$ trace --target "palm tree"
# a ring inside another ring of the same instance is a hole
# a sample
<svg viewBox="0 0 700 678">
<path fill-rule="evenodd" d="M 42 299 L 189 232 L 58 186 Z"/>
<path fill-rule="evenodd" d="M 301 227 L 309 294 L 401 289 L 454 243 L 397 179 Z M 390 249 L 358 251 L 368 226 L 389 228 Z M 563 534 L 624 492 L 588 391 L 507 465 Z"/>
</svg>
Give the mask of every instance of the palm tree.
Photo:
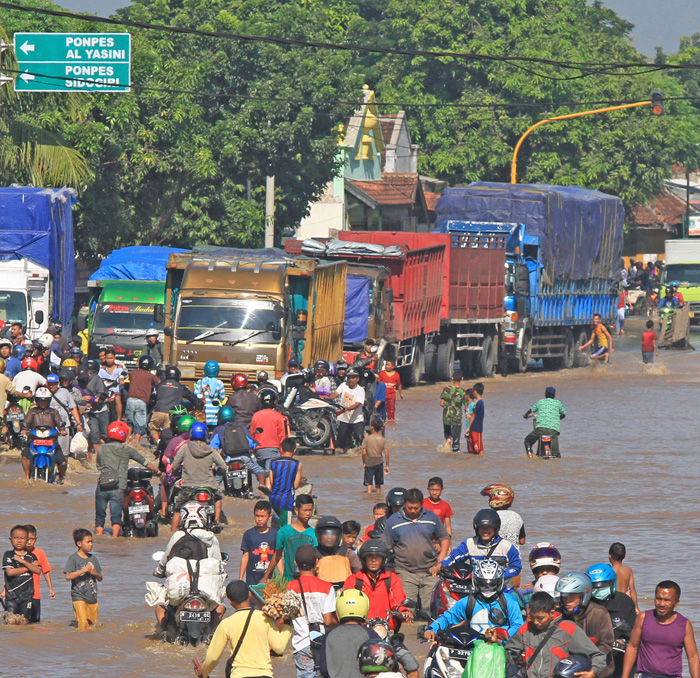
<svg viewBox="0 0 700 678">
<path fill-rule="evenodd" d="M 29 184 L 39 187 L 51 187 L 70 186 L 81 192 L 92 176 L 87 159 L 59 134 L 46 129 L 31 120 L 36 117 L 36 97 L 47 97 L 55 101 L 41 100 L 42 108 L 51 102 L 63 109 L 73 121 L 84 118 L 90 103 L 85 98 L 81 101 L 75 97 L 92 97 L 88 94 L 67 94 L 63 95 L 39 94 L 20 97 L 15 94 L 10 84 L 0 87 L 0 184 L 5 185 L 16 183 L 24 185 Z M 17 63 L 11 51 L 7 50 L 3 55 L 3 68 L 10 72 L 17 72 Z M 0 41 L 9 42 L 6 32 L 0 27 Z"/>
</svg>

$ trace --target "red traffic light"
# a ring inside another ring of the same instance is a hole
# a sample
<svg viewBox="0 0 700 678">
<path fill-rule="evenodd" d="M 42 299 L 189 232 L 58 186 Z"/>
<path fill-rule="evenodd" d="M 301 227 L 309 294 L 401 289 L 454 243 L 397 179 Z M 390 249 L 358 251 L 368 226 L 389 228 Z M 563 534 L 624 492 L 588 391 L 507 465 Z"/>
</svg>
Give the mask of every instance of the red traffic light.
<svg viewBox="0 0 700 678">
<path fill-rule="evenodd" d="M 651 107 L 653 115 L 659 116 L 664 114 L 665 110 L 665 102 L 663 93 L 659 91 L 654 91 L 651 96 Z"/>
</svg>

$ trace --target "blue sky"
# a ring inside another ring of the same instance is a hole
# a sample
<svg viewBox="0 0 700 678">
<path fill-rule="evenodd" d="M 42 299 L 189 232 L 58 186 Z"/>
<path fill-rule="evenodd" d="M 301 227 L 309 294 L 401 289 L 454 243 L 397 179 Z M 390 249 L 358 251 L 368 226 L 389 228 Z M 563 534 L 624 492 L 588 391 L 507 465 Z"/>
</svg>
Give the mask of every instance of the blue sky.
<svg viewBox="0 0 700 678">
<path fill-rule="evenodd" d="M 614 10 L 623 18 L 635 25 L 632 37 L 637 48 L 642 54 L 653 56 L 658 45 L 667 53 L 677 52 L 680 37 L 700 31 L 700 0 L 604 0 L 604 4 Z M 61 6 L 74 11 L 84 11 L 108 16 L 118 8 L 127 5 L 129 0 L 56 0 Z"/>
</svg>

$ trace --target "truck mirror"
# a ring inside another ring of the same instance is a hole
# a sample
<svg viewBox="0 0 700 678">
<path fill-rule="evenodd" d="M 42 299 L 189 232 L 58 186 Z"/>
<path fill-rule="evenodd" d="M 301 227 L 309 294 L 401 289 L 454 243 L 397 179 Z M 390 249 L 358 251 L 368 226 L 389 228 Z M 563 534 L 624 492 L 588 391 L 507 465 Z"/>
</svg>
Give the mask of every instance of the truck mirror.
<svg viewBox="0 0 700 678">
<path fill-rule="evenodd" d="M 283 319 L 284 315 L 284 310 L 283 306 L 279 302 L 275 302 L 273 306 L 273 312 L 276 318 L 279 320 Z"/>
<path fill-rule="evenodd" d="M 153 317 L 155 322 L 159 324 L 164 323 L 164 304 L 155 304 L 153 311 Z"/>
<path fill-rule="evenodd" d="M 266 324 L 266 332 L 271 333 L 278 331 L 277 325 L 273 322 L 271 321 Z"/>
<path fill-rule="evenodd" d="M 173 335 L 173 331 L 171 326 L 166 326 L 163 331 L 164 331 L 165 336 L 172 337 Z"/>
<path fill-rule="evenodd" d="M 34 319 L 36 324 L 42 324 L 44 321 L 44 314 L 42 310 L 37 310 L 34 315 Z"/>
</svg>

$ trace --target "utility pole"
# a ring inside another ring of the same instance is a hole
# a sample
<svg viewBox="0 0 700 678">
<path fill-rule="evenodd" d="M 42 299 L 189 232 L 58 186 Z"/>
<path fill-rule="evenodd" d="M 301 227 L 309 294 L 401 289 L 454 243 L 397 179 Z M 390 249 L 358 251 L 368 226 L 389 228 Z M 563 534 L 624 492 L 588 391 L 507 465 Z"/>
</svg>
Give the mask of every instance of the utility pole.
<svg viewBox="0 0 700 678">
<path fill-rule="evenodd" d="M 265 220 L 265 247 L 270 248 L 274 247 L 274 215 L 275 205 L 274 201 L 275 183 L 275 175 L 268 175 L 266 179 Z"/>
</svg>

